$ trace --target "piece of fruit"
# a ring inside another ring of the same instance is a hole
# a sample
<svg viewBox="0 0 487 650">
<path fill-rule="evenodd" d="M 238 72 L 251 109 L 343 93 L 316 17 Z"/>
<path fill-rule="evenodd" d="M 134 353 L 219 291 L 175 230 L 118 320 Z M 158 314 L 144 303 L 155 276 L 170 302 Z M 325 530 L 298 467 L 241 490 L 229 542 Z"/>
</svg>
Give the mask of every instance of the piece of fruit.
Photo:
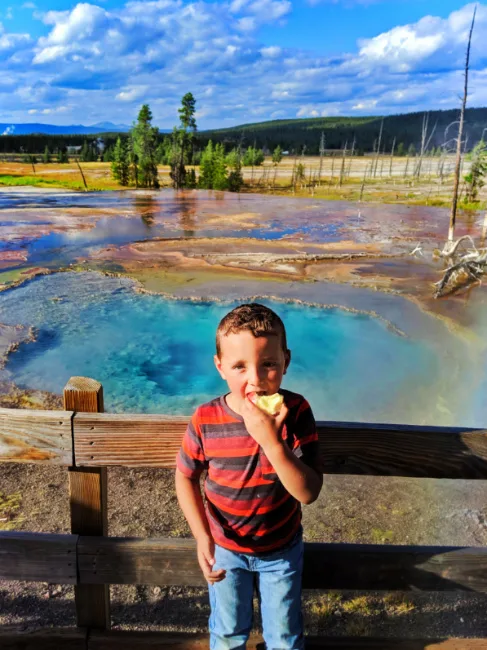
<svg viewBox="0 0 487 650">
<path fill-rule="evenodd" d="M 252 393 L 249 397 L 254 404 L 259 408 L 270 415 L 277 415 L 280 411 L 284 401 L 284 399 L 282 395 L 278 393 L 271 395 L 259 395 L 256 393 Z"/>
</svg>

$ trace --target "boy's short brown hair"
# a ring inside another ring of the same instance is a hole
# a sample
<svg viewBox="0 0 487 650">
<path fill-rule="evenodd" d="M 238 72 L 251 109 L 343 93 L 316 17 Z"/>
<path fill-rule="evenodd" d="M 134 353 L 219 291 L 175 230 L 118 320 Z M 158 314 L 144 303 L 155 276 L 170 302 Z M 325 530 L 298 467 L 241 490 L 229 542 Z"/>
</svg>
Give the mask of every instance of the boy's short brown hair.
<svg viewBox="0 0 487 650">
<path fill-rule="evenodd" d="M 287 353 L 287 344 L 285 327 L 281 319 L 276 313 L 266 306 L 256 303 L 250 303 L 238 306 L 231 311 L 221 320 L 217 329 L 216 338 L 216 347 L 217 355 L 220 359 L 221 353 L 221 337 L 233 333 L 238 333 L 246 330 L 251 331 L 255 337 L 268 336 L 279 336 L 283 351 Z"/>
</svg>

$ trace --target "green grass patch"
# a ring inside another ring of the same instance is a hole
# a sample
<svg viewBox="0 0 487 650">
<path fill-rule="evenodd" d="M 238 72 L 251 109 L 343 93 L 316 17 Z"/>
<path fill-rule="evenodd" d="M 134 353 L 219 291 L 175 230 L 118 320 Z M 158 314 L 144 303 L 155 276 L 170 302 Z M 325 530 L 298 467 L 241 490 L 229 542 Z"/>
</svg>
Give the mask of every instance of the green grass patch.
<svg viewBox="0 0 487 650">
<path fill-rule="evenodd" d="M 19 186 L 50 187 L 60 187 L 75 190 L 83 190 L 84 186 L 80 183 L 76 182 L 57 179 L 48 179 L 37 176 L 26 176 L 4 175 L 0 175 L 0 185 L 12 187 Z"/>
</svg>

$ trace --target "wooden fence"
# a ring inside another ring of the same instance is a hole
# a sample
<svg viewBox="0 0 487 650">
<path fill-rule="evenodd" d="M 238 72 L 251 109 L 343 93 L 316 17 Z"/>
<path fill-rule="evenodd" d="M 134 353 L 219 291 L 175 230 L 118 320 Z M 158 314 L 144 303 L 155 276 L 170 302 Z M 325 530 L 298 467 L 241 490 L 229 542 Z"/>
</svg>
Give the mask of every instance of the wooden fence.
<svg viewBox="0 0 487 650">
<path fill-rule="evenodd" d="M 172 468 L 188 418 L 155 415 L 103 414 L 103 389 L 97 381 L 74 376 L 64 390 L 64 411 L 0 409 L 0 461 L 65 465 L 68 469 L 71 535 L 12 532 L 0 532 L 0 579 L 50 582 L 75 585 L 76 629 L 48 629 L 25 634 L 14 630 L 0 630 L 0 648 L 12 650 L 82 649 L 97 650 L 172 647 L 184 649 L 208 648 L 206 635 L 110 631 L 109 584 L 155 584 L 200 586 L 205 584 L 197 562 L 193 539 L 116 538 L 107 536 L 107 466 Z M 326 473 L 487 480 L 487 430 L 327 422 L 317 424 Z M 305 547 L 304 589 L 406 590 L 487 592 L 487 549 L 481 548 L 306 543 Z M 433 650 L 470 650 L 487 647 L 487 639 L 389 639 L 322 637 L 307 639 L 307 648 Z M 248 648 L 262 647 L 258 638 L 252 638 Z"/>
</svg>

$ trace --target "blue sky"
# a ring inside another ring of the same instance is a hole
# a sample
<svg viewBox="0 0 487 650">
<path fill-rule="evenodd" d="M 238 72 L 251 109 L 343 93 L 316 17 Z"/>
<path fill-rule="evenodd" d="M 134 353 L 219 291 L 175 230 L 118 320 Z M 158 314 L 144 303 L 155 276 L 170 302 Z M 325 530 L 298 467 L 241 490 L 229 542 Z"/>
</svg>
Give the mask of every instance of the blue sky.
<svg viewBox="0 0 487 650">
<path fill-rule="evenodd" d="M 142 102 L 150 103 L 157 125 L 170 129 L 176 122 L 180 97 L 189 90 L 196 96 L 199 128 L 221 127 L 269 119 L 340 115 L 384 114 L 459 106 L 466 42 L 474 4 L 455 0 L 95 0 L 77 3 L 70 0 L 3 0 L 0 9 L 0 122 L 38 122 L 64 124 L 109 121 L 131 124 Z M 470 106 L 487 106 L 487 2 L 479 2 L 472 52 Z"/>
</svg>

